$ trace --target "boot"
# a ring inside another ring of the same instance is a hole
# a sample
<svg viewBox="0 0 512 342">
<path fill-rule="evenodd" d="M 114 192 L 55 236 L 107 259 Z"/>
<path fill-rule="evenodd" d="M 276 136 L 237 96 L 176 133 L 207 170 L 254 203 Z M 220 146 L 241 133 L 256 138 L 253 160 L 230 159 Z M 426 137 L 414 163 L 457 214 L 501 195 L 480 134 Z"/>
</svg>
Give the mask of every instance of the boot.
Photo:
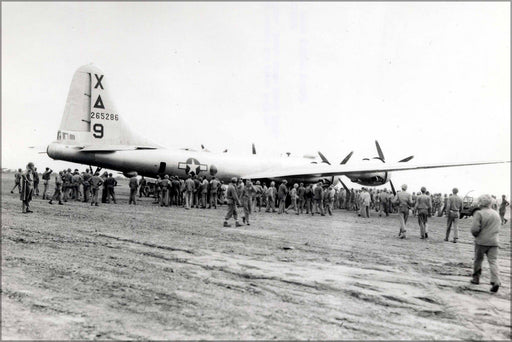
<svg viewBox="0 0 512 342">
<path fill-rule="evenodd" d="M 230 223 L 229 225 L 228 222 L 224 221 L 223 226 L 224 227 L 231 227 Z"/>
<path fill-rule="evenodd" d="M 495 284 L 491 287 L 490 291 L 494 293 L 496 293 L 498 290 L 500 286 L 500 285 Z"/>
<path fill-rule="evenodd" d="M 50 200 L 49 203 L 51 206 L 53 204 L 52 200 Z"/>
<path fill-rule="evenodd" d="M 62 201 L 59 201 L 58 203 L 59 205 L 63 205 Z"/>
<path fill-rule="evenodd" d="M 470 283 L 475 284 L 479 284 L 479 277 L 477 276 L 473 276 L 473 277 L 470 281 Z"/>
<path fill-rule="evenodd" d="M 236 220 L 235 226 L 238 227 L 242 227 L 242 225 L 237 221 Z"/>
</svg>

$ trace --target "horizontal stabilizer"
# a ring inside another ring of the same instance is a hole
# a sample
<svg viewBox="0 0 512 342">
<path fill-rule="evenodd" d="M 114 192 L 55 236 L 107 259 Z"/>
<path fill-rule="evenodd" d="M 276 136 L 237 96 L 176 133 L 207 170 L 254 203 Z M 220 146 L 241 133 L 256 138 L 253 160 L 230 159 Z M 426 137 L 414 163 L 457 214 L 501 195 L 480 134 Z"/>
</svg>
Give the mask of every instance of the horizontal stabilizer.
<svg viewBox="0 0 512 342">
<path fill-rule="evenodd" d="M 86 146 L 79 150 L 82 152 L 113 152 L 117 151 L 136 150 L 146 150 L 157 149 L 156 147 L 150 146 L 140 146 L 120 145 L 89 145 L 91 146 Z"/>
</svg>

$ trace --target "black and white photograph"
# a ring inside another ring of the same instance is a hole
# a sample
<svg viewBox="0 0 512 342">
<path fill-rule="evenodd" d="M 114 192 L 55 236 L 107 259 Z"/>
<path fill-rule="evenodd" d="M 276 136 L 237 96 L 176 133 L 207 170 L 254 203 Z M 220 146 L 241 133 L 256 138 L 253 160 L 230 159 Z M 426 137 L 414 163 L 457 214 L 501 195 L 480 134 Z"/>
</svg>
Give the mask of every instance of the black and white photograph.
<svg viewBox="0 0 512 342">
<path fill-rule="evenodd" d="M 1 323 L 1 340 L 246 340 L 512 340 L 511 309 L 510 141 L 511 123 L 511 5 L 509 1 L 487 2 L 385 2 L 141 2 L 1 2 Z"/>
</svg>

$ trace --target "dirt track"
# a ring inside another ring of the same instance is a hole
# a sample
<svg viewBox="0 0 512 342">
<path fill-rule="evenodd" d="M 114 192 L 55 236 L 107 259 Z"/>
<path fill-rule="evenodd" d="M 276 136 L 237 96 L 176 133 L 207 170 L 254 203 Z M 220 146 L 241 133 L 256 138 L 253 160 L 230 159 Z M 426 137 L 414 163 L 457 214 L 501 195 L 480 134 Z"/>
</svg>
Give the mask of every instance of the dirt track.
<svg viewBox="0 0 512 342">
<path fill-rule="evenodd" d="M 117 190 L 120 204 L 102 204 L 96 208 L 79 202 L 68 202 L 65 206 L 52 205 L 39 199 L 33 201 L 33 214 L 22 215 L 19 196 L 8 193 L 13 184 L 13 174 L 3 174 L 2 179 L 2 339 L 417 339 L 511 339 L 510 306 L 510 224 L 503 226 L 500 236 L 499 266 L 502 286 L 496 295 L 489 292 L 489 267 L 485 260 L 481 285 L 469 284 L 472 265 L 473 239 L 469 231 L 471 219 L 462 220 L 459 244 L 443 242 L 445 218 L 430 218 L 429 240 L 420 240 L 415 217 L 408 224 L 408 240 L 397 240 L 398 217 L 361 219 L 351 212 L 336 210 L 333 217 L 318 217 L 256 213 L 250 226 L 239 228 L 221 228 L 226 207 L 216 210 L 162 208 L 151 205 L 151 199 L 143 199 L 136 207 L 127 205 L 127 182 L 122 180 Z"/>
</svg>

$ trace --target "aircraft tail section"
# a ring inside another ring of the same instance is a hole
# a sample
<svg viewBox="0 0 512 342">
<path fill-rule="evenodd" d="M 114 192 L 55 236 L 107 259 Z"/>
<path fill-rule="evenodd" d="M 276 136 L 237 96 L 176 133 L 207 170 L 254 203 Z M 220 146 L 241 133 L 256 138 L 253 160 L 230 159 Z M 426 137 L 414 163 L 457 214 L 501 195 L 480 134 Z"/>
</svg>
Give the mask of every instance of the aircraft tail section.
<svg viewBox="0 0 512 342">
<path fill-rule="evenodd" d="M 135 148 L 154 148 L 158 146 L 130 130 L 123 120 L 113 101 L 108 88 L 108 79 L 103 72 L 92 64 L 80 67 L 74 74 L 70 87 L 59 131 L 57 137 L 57 141 L 70 145 L 76 145 L 82 147 L 87 147 L 92 150 L 96 147 L 109 146 L 109 150 L 116 150 L 116 146 L 120 148 L 128 146 Z"/>
</svg>

